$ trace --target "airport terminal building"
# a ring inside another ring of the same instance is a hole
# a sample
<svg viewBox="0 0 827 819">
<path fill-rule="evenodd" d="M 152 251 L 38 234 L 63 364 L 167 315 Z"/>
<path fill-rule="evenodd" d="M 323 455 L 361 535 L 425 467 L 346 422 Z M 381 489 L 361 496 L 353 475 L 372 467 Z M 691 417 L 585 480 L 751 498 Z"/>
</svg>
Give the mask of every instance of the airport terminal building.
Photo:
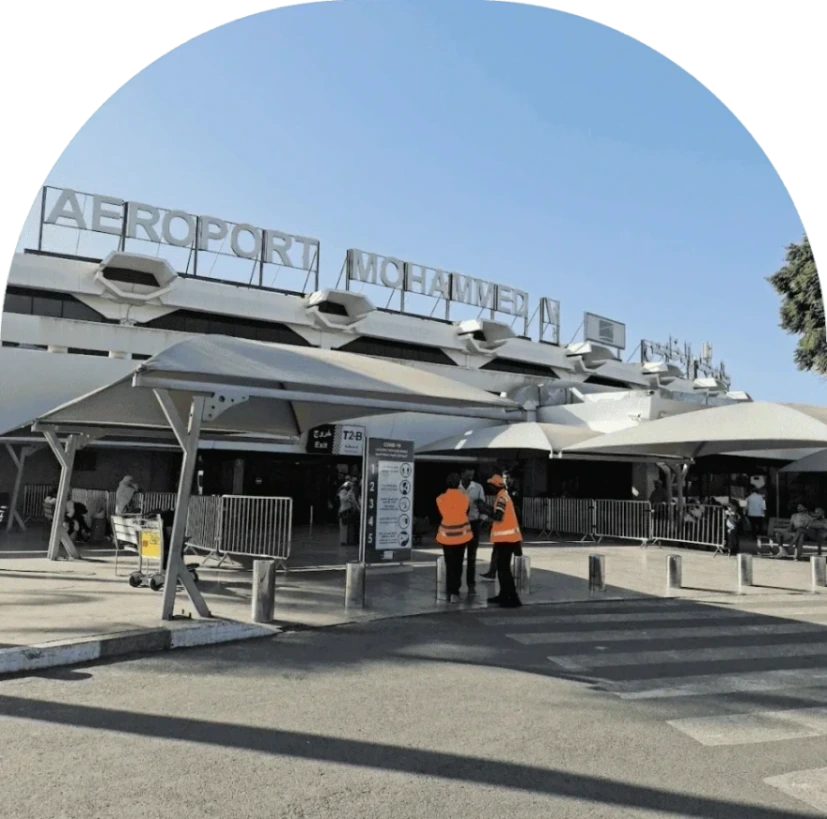
<svg viewBox="0 0 827 819">
<path fill-rule="evenodd" d="M 0 448 L 0 494 L 9 493 L 16 474 L 9 447 L 43 443 L 28 429 L 34 417 L 128 374 L 136 365 L 190 335 L 216 334 L 273 343 L 344 351 L 406 364 L 415 379 L 417 370 L 430 371 L 518 402 L 529 419 L 608 432 L 665 416 L 748 399 L 748 394 L 733 391 L 723 366 L 714 367 L 707 344 L 699 358 L 672 340 L 659 344 L 644 339 L 631 351 L 622 322 L 584 313 L 579 342 L 560 343 L 560 304 L 546 295 L 536 299 L 513 284 L 495 283 L 381 254 L 351 249 L 322 273 L 318 239 L 69 189 L 44 188 L 33 215 L 33 234 L 14 257 L 4 302 L 0 356 L 0 436 L 8 446 Z M 307 432 L 301 440 L 205 443 L 199 457 L 203 493 L 292 496 L 297 523 L 307 516 L 312 505 L 323 518 L 342 476 L 357 468 L 364 435 L 412 439 L 418 447 L 490 422 L 467 418 L 396 414 L 355 419 L 334 428 Z M 524 494 L 539 497 L 561 493 L 628 499 L 632 485 L 647 498 L 656 469 L 639 464 L 601 464 L 534 458 L 523 463 L 521 478 Z M 132 474 L 147 491 L 170 491 L 177 483 L 180 453 L 162 444 L 117 442 L 89 446 L 78 454 L 73 482 L 76 487 L 113 489 L 124 474 Z M 422 507 L 442 484 L 446 470 L 468 462 L 461 454 L 417 457 L 416 503 Z M 27 458 L 25 484 L 56 483 L 59 466 L 45 446 Z M 494 468 L 494 457 L 479 470 Z"/>
</svg>

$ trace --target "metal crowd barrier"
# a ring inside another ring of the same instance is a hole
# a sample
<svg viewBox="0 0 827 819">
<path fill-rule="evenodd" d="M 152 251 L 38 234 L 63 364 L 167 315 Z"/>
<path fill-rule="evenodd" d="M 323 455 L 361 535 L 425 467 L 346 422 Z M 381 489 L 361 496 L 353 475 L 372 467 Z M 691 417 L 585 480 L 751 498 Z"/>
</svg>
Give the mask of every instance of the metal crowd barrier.
<svg viewBox="0 0 827 819">
<path fill-rule="evenodd" d="M 187 518 L 186 535 L 189 539 L 190 545 L 199 547 L 215 554 L 219 549 L 218 538 L 220 527 L 222 498 L 218 496 L 192 496 L 190 500 Z M 175 506 L 174 500 L 171 507 Z"/>
<path fill-rule="evenodd" d="M 104 490 L 84 489 L 76 489 L 72 488 L 70 495 L 70 499 L 74 502 L 81 503 L 86 506 L 89 514 L 93 518 L 102 512 L 106 515 L 109 511 L 109 499 L 110 493 Z"/>
<path fill-rule="evenodd" d="M 652 504 L 647 501 L 603 500 L 559 498 L 544 499 L 526 498 L 523 503 L 524 528 L 539 531 L 541 539 L 555 534 L 582 535 L 582 540 L 608 538 L 640 540 L 642 544 L 650 542 L 671 542 L 707 546 L 716 546 L 725 544 L 725 525 L 726 509 L 718 505 L 686 504 L 682 520 L 678 521 L 677 504 Z"/>
<path fill-rule="evenodd" d="M 21 514 L 25 520 L 45 520 L 44 514 L 43 503 L 49 492 L 53 487 L 48 484 L 42 485 L 30 484 L 24 486 L 23 490 L 22 509 Z"/>
<path fill-rule="evenodd" d="M 640 540 L 642 544 L 652 539 L 652 511 L 650 503 L 646 501 L 607 500 L 595 500 L 595 526 L 593 534 L 599 540 L 606 537 L 635 540 Z"/>
<path fill-rule="evenodd" d="M 726 518 L 726 508 L 718 505 L 687 504 L 684 509 L 683 519 L 679 521 L 677 506 L 673 504 L 653 504 L 652 509 L 652 535 L 651 540 L 677 542 L 698 545 L 709 545 L 716 546 L 725 544 L 726 536 L 725 522 Z"/>
<path fill-rule="evenodd" d="M 594 538 L 594 501 L 589 499 L 563 498 L 548 499 L 548 507 L 547 530 L 549 534 L 570 534 L 581 535 L 583 540 Z"/>
<path fill-rule="evenodd" d="M 177 494 L 173 492 L 144 492 L 137 496 L 138 505 L 143 515 L 158 509 L 165 510 L 173 510 L 176 508 Z"/>
<path fill-rule="evenodd" d="M 228 555 L 249 557 L 272 558 L 284 564 L 291 554 L 293 503 L 292 498 L 233 496 L 221 496 L 220 530 L 217 551 L 222 557 Z"/>
</svg>

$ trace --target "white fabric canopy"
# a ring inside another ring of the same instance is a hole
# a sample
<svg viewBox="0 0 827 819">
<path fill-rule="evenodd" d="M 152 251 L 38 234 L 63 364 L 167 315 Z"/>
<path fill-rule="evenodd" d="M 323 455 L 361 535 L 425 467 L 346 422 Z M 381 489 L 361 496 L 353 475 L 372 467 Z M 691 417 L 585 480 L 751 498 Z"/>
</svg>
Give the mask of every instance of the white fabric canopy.
<svg viewBox="0 0 827 819">
<path fill-rule="evenodd" d="M 193 395 L 209 396 L 202 426 L 202 438 L 238 433 L 293 438 L 319 424 L 376 413 L 406 411 L 503 418 L 507 409 L 518 409 L 513 402 L 447 378 L 383 360 L 336 351 L 278 345 L 217 336 L 191 338 L 174 345 L 136 368 L 128 377 L 79 398 L 36 419 L 39 426 L 66 430 L 94 428 L 115 434 L 128 430 L 167 433 L 170 427 L 152 389 L 167 390 L 181 416 L 186 418 Z"/>
<path fill-rule="evenodd" d="M 807 448 L 827 445 L 827 408 L 802 405 L 749 402 L 707 409 L 644 423 L 636 427 L 570 446 L 563 452 L 639 456 L 683 458 L 689 459 L 738 451 Z"/>
<path fill-rule="evenodd" d="M 431 443 L 417 449 L 417 454 L 436 453 L 478 452 L 485 450 L 536 451 L 551 454 L 560 452 L 564 447 L 594 438 L 601 434 L 586 427 L 534 422 L 518 422 L 512 424 L 478 428 Z"/>
<path fill-rule="evenodd" d="M 827 472 L 827 448 L 811 454 L 792 463 L 779 470 L 785 473 L 820 473 Z"/>
</svg>

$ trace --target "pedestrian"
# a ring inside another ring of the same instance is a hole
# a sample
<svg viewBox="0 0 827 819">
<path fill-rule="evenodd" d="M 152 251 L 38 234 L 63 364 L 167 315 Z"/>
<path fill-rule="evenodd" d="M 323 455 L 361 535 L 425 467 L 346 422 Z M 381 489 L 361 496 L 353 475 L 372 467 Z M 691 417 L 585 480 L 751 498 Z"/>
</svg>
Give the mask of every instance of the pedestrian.
<svg viewBox="0 0 827 819">
<path fill-rule="evenodd" d="M 756 538 L 763 534 L 764 526 L 764 521 L 766 514 L 766 501 L 764 495 L 759 492 L 757 488 L 754 488 L 746 500 L 747 515 L 750 525 L 751 534 Z"/>
<path fill-rule="evenodd" d="M 437 542 L 442 545 L 446 569 L 446 590 L 449 602 L 458 603 L 462 578 L 463 560 L 466 546 L 471 542 L 473 536 L 469 518 L 470 501 L 467 495 L 460 488 L 460 476 L 456 473 L 451 473 L 446 480 L 447 490 L 436 499 L 441 519 L 437 534 Z"/>
<path fill-rule="evenodd" d="M 489 570 L 480 576 L 487 581 L 494 581 L 497 576 L 497 560 L 498 548 L 496 543 L 493 542 Z M 505 488 L 510 490 L 509 477 L 507 470 L 502 470 L 501 477 Z"/>
<path fill-rule="evenodd" d="M 121 481 L 118 486 L 116 492 L 115 514 L 120 515 L 129 514 L 138 511 L 133 502 L 134 497 L 138 490 L 138 486 L 132 476 L 126 475 Z"/>
<path fill-rule="evenodd" d="M 474 480 L 474 469 L 468 468 L 462 473 L 461 488 L 469 500 L 468 516 L 472 532 L 472 538 L 467 547 L 467 560 L 466 581 L 469 594 L 475 594 L 476 588 L 476 558 L 482 521 L 486 509 L 484 488 Z"/>
<path fill-rule="evenodd" d="M 491 539 L 496 548 L 496 562 L 500 589 L 498 594 L 488 600 L 489 604 L 496 604 L 505 608 L 515 608 L 522 605 L 518 595 L 511 569 L 513 555 L 522 553 L 521 545 L 522 537 L 514 505 L 501 475 L 493 475 L 488 482 L 497 492 L 492 516 L 493 520 Z"/>
<path fill-rule="evenodd" d="M 741 514 L 738 504 L 733 500 L 726 509 L 725 516 L 725 523 L 728 552 L 730 556 L 734 556 L 738 554 L 740 550 L 740 539 L 739 534 Z"/>
<path fill-rule="evenodd" d="M 354 521 L 358 515 L 358 506 L 356 497 L 352 483 L 348 480 L 341 487 L 338 493 L 339 508 L 338 510 L 340 546 L 344 546 L 353 545 Z"/>
</svg>

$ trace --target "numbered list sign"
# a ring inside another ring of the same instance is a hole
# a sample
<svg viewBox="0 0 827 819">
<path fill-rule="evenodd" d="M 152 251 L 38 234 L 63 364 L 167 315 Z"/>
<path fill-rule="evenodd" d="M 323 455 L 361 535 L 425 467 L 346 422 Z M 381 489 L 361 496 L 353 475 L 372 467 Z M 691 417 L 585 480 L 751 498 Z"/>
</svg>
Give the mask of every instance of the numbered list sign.
<svg viewBox="0 0 827 819">
<path fill-rule="evenodd" d="M 413 529 L 414 443 L 410 441 L 369 438 L 368 443 L 364 482 L 364 519 L 362 545 L 363 558 L 366 563 L 399 562 L 409 561 L 411 557 Z"/>
</svg>

